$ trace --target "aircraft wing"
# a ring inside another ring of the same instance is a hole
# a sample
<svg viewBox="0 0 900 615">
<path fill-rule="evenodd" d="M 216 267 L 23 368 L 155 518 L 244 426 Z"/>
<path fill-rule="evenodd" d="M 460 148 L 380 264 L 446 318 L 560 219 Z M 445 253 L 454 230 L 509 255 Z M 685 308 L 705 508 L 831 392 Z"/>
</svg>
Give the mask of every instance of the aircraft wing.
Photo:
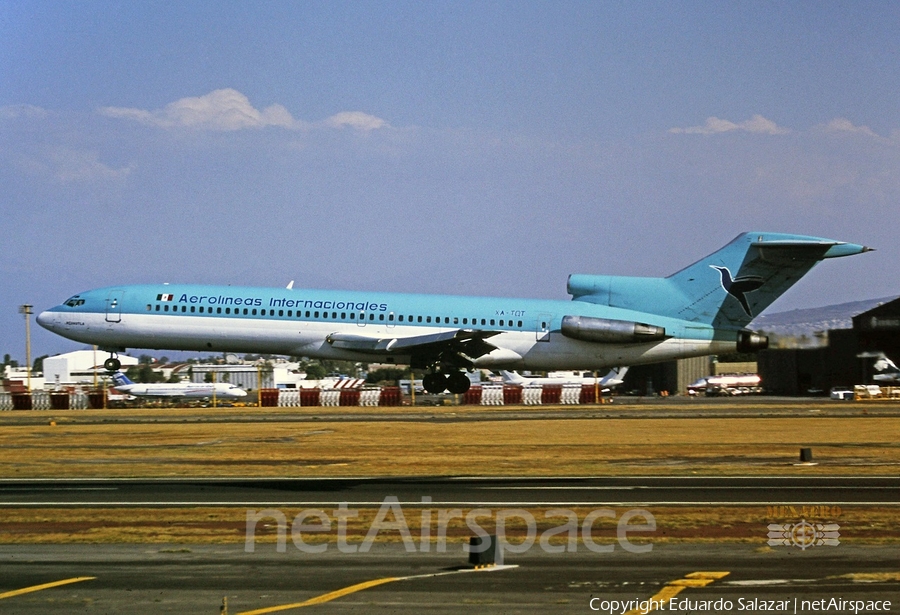
<svg viewBox="0 0 900 615">
<path fill-rule="evenodd" d="M 403 337 L 374 337 L 336 332 L 326 337 L 326 341 L 334 348 L 379 355 L 409 355 L 426 363 L 441 359 L 447 360 L 454 356 L 463 365 L 471 364 L 473 360 L 498 348 L 494 345 L 489 343 L 485 339 L 498 335 L 498 331 L 480 331 L 464 329 L 460 329 L 431 334 Z"/>
</svg>

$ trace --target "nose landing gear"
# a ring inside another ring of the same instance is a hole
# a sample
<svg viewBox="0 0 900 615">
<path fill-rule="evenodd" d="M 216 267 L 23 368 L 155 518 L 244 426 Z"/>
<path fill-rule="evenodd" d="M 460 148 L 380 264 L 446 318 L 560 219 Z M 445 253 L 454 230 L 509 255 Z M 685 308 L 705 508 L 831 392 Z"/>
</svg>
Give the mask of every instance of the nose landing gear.
<svg viewBox="0 0 900 615">
<path fill-rule="evenodd" d="M 106 370 L 110 372 L 114 372 L 118 371 L 121 367 L 121 363 L 118 358 L 116 353 L 112 353 L 111 357 L 104 362 L 104 366 Z"/>
</svg>

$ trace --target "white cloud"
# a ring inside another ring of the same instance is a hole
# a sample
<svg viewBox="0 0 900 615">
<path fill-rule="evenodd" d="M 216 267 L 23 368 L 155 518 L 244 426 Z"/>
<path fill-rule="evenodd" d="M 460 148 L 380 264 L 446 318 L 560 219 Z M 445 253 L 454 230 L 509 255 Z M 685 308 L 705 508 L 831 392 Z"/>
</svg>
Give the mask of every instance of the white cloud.
<svg viewBox="0 0 900 615">
<path fill-rule="evenodd" d="M 323 123 L 327 126 L 337 128 L 351 127 L 359 130 L 368 131 L 381 128 L 388 126 L 387 122 L 380 118 L 365 113 L 356 111 L 357 112 L 342 112 L 334 115 L 326 119 Z"/>
<path fill-rule="evenodd" d="M 35 118 L 40 118 L 48 116 L 49 112 L 42 108 L 32 105 L 22 104 L 20 105 L 0 106 L 0 119 Z"/>
<path fill-rule="evenodd" d="M 260 111 L 253 106 L 245 95 L 235 89 L 227 88 L 213 91 L 203 96 L 183 98 L 167 105 L 162 109 L 151 111 L 137 108 L 107 107 L 99 109 L 99 113 L 106 116 L 137 121 L 145 124 L 169 129 L 176 128 L 188 128 L 223 131 L 231 131 L 272 126 L 293 130 L 309 128 L 310 124 L 293 118 L 285 107 L 278 104 L 272 105 Z M 331 128 L 350 127 L 359 130 L 368 131 L 388 126 L 387 122 L 377 117 L 361 112 L 341 112 L 323 121 L 320 125 Z"/>
<path fill-rule="evenodd" d="M 845 118 L 835 118 L 822 127 L 826 133 L 847 133 L 863 135 L 879 139 L 882 138 L 873 131 L 867 126 L 856 126 L 849 120 Z"/>
<path fill-rule="evenodd" d="M 58 181 L 65 183 L 78 181 L 113 180 L 121 179 L 128 176 L 134 169 L 134 164 L 119 169 L 115 169 L 103 163 L 99 159 L 97 151 L 81 150 L 64 147 L 58 147 L 49 152 L 48 159 L 50 166 L 50 170 Z"/>
<path fill-rule="evenodd" d="M 777 135 L 789 133 L 789 129 L 780 127 L 773 121 L 758 114 L 743 122 L 737 123 L 715 117 L 708 117 L 704 125 L 684 128 L 672 128 L 667 132 L 682 134 L 698 134 L 709 135 L 735 131 L 741 131 L 759 134 Z"/>
<path fill-rule="evenodd" d="M 100 154 L 95 150 L 60 145 L 56 146 L 41 146 L 16 152 L 6 160 L 0 160 L 0 171 L 8 161 L 10 168 L 15 170 L 18 176 L 26 178 L 30 181 L 37 179 L 43 184 L 48 183 L 68 185 L 73 184 L 83 184 L 95 186 L 107 185 L 127 178 L 138 167 L 133 163 L 121 168 L 114 168 L 100 160 Z"/>
<path fill-rule="evenodd" d="M 229 131 L 270 126 L 277 126 L 294 129 L 302 127 L 301 123 L 295 120 L 282 105 L 272 105 L 260 111 L 253 106 L 245 95 L 233 89 L 228 88 L 213 91 L 203 96 L 183 98 L 167 105 L 161 110 L 149 111 L 135 108 L 105 107 L 98 110 L 101 114 L 111 117 L 129 119 L 150 125 L 166 128 L 185 127 L 212 130 Z"/>
</svg>

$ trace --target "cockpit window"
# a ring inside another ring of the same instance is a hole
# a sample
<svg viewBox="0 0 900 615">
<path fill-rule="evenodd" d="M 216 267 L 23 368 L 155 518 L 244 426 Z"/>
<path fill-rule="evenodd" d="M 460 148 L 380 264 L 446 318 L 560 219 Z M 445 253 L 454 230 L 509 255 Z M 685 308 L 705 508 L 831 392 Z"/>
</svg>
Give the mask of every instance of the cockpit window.
<svg viewBox="0 0 900 615">
<path fill-rule="evenodd" d="M 69 307 L 77 307 L 83 305 L 85 302 L 85 300 L 76 295 L 66 301 L 64 304 Z"/>
</svg>

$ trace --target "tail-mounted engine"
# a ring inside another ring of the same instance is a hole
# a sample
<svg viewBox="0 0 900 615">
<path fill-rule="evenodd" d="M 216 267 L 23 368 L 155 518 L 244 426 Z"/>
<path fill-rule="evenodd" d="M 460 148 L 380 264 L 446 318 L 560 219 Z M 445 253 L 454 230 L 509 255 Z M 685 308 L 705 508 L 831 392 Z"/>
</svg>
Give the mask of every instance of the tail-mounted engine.
<svg viewBox="0 0 900 615">
<path fill-rule="evenodd" d="M 561 332 L 564 336 L 581 341 L 605 343 L 641 343 L 662 340 L 666 338 L 666 328 L 642 323 L 601 318 L 569 315 L 562 317 Z"/>
<path fill-rule="evenodd" d="M 769 342 L 768 337 L 749 330 L 743 330 L 738 333 L 737 346 L 737 352 L 743 353 L 750 352 L 755 352 L 767 349 Z"/>
</svg>

